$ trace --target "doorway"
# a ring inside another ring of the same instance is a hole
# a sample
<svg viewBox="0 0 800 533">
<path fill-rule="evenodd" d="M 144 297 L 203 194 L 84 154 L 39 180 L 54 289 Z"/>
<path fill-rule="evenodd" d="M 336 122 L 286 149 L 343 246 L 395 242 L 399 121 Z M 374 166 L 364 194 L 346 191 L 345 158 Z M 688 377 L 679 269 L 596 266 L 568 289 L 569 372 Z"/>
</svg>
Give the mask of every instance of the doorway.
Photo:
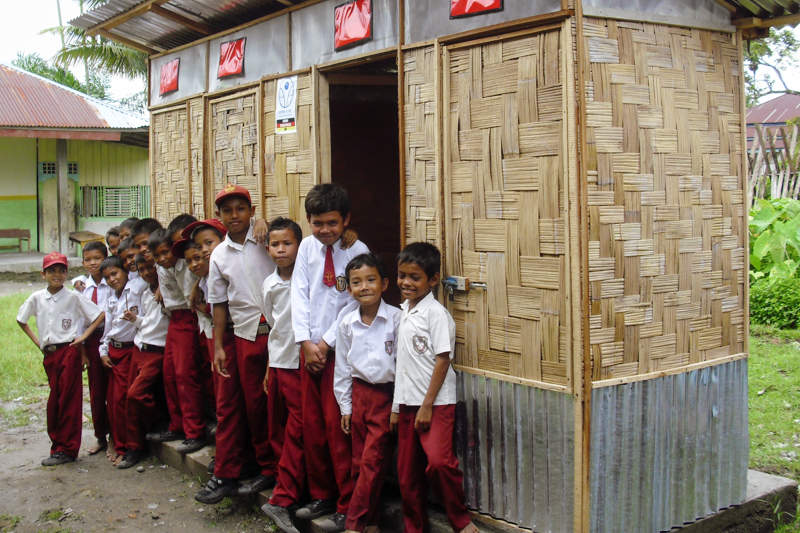
<svg viewBox="0 0 800 533">
<path fill-rule="evenodd" d="M 388 304 L 399 305 L 400 299 L 396 284 L 396 257 L 400 250 L 401 234 L 401 208 L 399 158 L 397 70 L 395 58 L 391 58 L 328 73 L 331 152 L 331 179 L 348 190 L 352 204 L 351 227 L 357 231 L 360 239 L 379 257 L 389 278 L 389 288 L 383 297 Z"/>
</svg>

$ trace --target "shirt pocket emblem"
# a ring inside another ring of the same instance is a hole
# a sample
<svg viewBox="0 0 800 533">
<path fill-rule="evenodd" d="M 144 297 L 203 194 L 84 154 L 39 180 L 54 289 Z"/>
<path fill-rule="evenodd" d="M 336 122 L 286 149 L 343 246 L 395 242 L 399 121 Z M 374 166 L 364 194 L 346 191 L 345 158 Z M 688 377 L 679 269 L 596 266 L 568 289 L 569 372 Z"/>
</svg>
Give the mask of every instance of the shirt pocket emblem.
<svg viewBox="0 0 800 533">
<path fill-rule="evenodd" d="M 385 341 L 385 350 L 387 354 L 391 356 L 393 352 L 393 342 L 392 340 L 389 340 Z"/>
<path fill-rule="evenodd" d="M 64 331 L 69 330 L 72 324 L 72 319 L 68 318 L 63 318 L 61 322 L 62 328 Z"/>
<path fill-rule="evenodd" d="M 421 355 L 427 352 L 428 348 L 427 342 L 427 338 L 423 336 L 418 335 L 414 335 L 412 339 L 414 348 L 417 353 Z"/>
</svg>

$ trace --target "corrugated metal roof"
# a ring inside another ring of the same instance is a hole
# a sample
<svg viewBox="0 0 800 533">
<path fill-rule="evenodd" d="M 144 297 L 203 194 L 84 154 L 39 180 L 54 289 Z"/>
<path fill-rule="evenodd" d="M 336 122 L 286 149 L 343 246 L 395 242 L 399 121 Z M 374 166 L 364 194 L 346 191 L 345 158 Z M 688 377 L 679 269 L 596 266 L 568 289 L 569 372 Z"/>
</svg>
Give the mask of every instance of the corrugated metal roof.
<svg viewBox="0 0 800 533">
<path fill-rule="evenodd" d="M 800 116 L 800 95 L 794 94 L 785 94 L 778 97 L 753 107 L 747 113 L 746 123 L 751 124 L 768 124 L 772 125 L 785 124 L 788 120 Z"/>
<path fill-rule="evenodd" d="M 0 127 L 26 128 L 69 128 L 131 130 L 147 127 L 149 123 L 149 118 L 119 109 L 104 102 L 44 78 L 10 66 L 0 65 Z"/>
</svg>

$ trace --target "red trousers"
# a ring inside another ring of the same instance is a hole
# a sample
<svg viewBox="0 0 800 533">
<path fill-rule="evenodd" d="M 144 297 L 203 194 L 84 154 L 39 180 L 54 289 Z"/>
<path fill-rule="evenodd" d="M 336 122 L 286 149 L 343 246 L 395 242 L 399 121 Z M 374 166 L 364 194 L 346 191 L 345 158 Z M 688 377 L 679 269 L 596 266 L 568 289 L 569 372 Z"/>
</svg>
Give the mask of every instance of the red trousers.
<svg viewBox="0 0 800 533">
<path fill-rule="evenodd" d="M 171 345 L 168 325 L 168 331 L 162 367 L 162 373 L 164 392 L 169 418 L 168 430 L 175 432 L 183 432 L 183 421 L 178 392 L 175 357 L 176 359 L 176 354 Z"/>
<path fill-rule="evenodd" d="M 463 487 L 463 476 L 453 449 L 453 432 L 455 416 L 455 404 L 434 406 L 429 431 L 421 432 L 414 428 L 414 422 L 419 406 L 411 406 L 401 405 L 398 423 L 398 455 L 397 459 L 398 481 L 402 497 L 405 533 L 423 532 L 428 530 L 427 507 L 427 483 L 429 482 L 440 498 L 452 527 L 458 532 L 470 523 L 471 517 L 465 506 L 465 497 Z"/>
<path fill-rule="evenodd" d="M 146 446 L 145 435 L 157 417 L 155 393 L 161 379 L 163 359 L 163 352 L 142 352 L 135 346 L 131 357 L 130 380 L 127 396 L 127 446 L 129 450 L 143 450 Z"/>
<path fill-rule="evenodd" d="M 239 371 L 237 362 L 235 338 L 232 332 L 226 332 L 223 341 L 223 346 L 227 357 L 225 367 L 230 376 L 226 378 L 214 371 L 217 421 L 215 461 L 215 476 L 224 479 L 238 479 L 241 475 L 242 467 L 248 459 L 250 454 L 247 444 L 248 435 L 243 394 L 239 382 Z M 213 341 L 209 351 L 214 353 Z"/>
<path fill-rule="evenodd" d="M 205 359 L 199 352 L 199 343 L 197 317 L 193 312 L 187 309 L 171 310 L 165 349 L 165 358 L 171 359 L 174 366 L 175 385 L 170 385 L 172 391 L 167 394 L 168 406 L 170 401 L 174 401 L 177 394 L 178 407 L 176 411 L 180 413 L 181 428 L 187 439 L 194 439 L 203 438 L 205 433 L 203 384 L 201 374 L 201 359 Z M 171 420 L 174 407 L 170 408 Z"/>
<path fill-rule="evenodd" d="M 214 376 L 212 371 L 214 347 L 213 344 L 213 339 L 208 339 L 203 332 L 199 332 L 198 359 L 198 366 L 201 384 L 205 401 L 205 405 L 209 407 L 210 415 L 214 416 L 215 406 L 215 393 Z"/>
<path fill-rule="evenodd" d="M 286 413 L 286 420 L 283 430 L 283 442 L 277 469 L 277 480 L 270 499 L 271 504 L 286 507 L 299 502 L 303 496 L 306 476 L 303 452 L 303 424 L 301 394 L 301 377 L 300 370 L 274 368 L 270 368 L 269 388 L 270 392 L 268 400 L 270 406 L 271 426 L 279 426 L 277 422 L 273 424 L 272 420 L 277 419 L 276 412 L 281 408 L 273 404 L 282 403 Z M 280 431 L 278 427 L 273 431 Z"/>
<path fill-rule="evenodd" d="M 317 375 L 310 374 L 303 363 L 301 367 L 301 376 L 303 411 L 303 438 L 304 452 L 309 489 L 312 499 L 330 499 L 338 497 L 337 504 L 337 512 L 346 514 L 353 489 L 353 481 L 351 475 L 351 465 L 352 455 L 350 438 L 342 432 L 340 424 L 340 411 L 333 392 L 333 379 L 335 359 L 335 352 L 328 351 L 327 362 L 322 372 Z"/>
<path fill-rule="evenodd" d="M 244 404 L 251 441 L 256 460 L 259 465 L 262 474 L 266 476 L 274 476 L 276 472 L 277 458 L 270 440 L 267 396 L 264 391 L 263 383 L 268 361 L 267 347 L 268 335 L 260 335 L 253 342 L 239 337 L 235 337 L 238 378 Z"/>
<path fill-rule="evenodd" d="M 111 370 L 107 395 L 107 411 L 109 420 L 111 437 L 117 454 L 121 454 L 127 451 L 127 425 L 126 421 L 127 397 L 131 360 L 134 347 L 119 349 L 109 345 L 109 358 L 114 366 Z"/>
<path fill-rule="evenodd" d="M 381 489 L 391 458 L 391 442 L 389 422 L 393 397 L 393 383 L 379 384 L 371 384 L 355 378 L 352 381 L 352 414 L 351 418 L 352 464 L 352 476 L 355 482 L 352 496 L 346 516 L 346 530 L 363 531 L 369 525 L 376 525 L 378 521 Z"/>
<path fill-rule="evenodd" d="M 82 364 L 80 351 L 78 347 L 70 346 L 63 346 L 52 352 L 45 352 L 43 364 L 49 382 L 50 392 L 47 403 L 47 431 L 51 441 L 51 453 L 62 452 L 74 458 L 78 455 L 81 439 L 82 407 Z"/>
<path fill-rule="evenodd" d="M 99 346 L 102 333 L 95 331 L 84 343 L 85 351 L 88 361 L 88 367 L 87 371 L 91 411 L 95 437 L 99 440 L 105 440 L 109 431 L 109 427 L 106 406 L 106 396 L 108 387 L 109 371 L 101 362 L 99 352 Z"/>
</svg>

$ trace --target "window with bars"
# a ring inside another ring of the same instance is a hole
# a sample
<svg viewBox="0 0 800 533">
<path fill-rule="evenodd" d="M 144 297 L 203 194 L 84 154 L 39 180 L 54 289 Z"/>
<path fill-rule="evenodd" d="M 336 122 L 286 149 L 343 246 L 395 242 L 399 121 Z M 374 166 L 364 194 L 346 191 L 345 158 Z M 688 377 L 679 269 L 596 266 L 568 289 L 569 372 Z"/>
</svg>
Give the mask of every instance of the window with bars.
<svg viewBox="0 0 800 533">
<path fill-rule="evenodd" d="M 82 217 L 148 217 L 150 210 L 150 195 L 149 186 L 132 186 L 120 187 L 98 186 L 82 186 L 80 212 Z"/>
</svg>

